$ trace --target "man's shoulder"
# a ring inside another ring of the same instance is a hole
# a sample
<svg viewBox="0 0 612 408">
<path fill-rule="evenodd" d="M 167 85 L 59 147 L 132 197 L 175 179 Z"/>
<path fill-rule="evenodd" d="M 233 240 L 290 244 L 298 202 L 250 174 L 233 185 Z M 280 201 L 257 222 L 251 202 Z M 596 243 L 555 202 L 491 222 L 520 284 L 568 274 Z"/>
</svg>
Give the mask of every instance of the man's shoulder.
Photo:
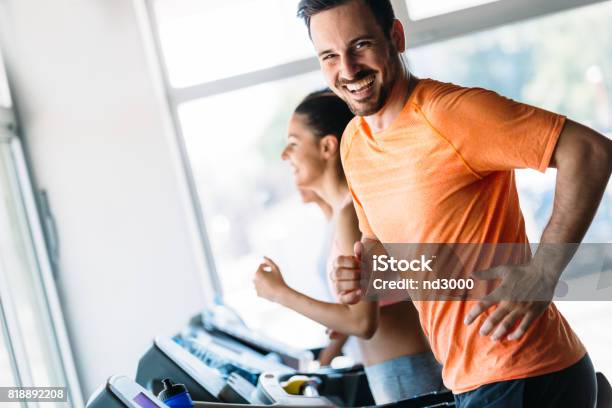
<svg viewBox="0 0 612 408">
<path fill-rule="evenodd" d="M 341 145 L 341 154 L 344 158 L 346 154 L 348 154 L 351 145 L 355 136 L 359 130 L 360 118 L 356 116 L 348 123 L 345 129 L 342 136 Z"/>
<path fill-rule="evenodd" d="M 483 114 L 484 108 L 493 104 L 502 104 L 511 101 L 502 97 L 493 91 L 477 87 L 469 87 L 428 79 L 423 79 L 420 87 L 419 92 L 414 102 L 428 119 L 435 120 L 448 118 L 458 114 L 476 113 Z"/>
<path fill-rule="evenodd" d="M 448 82 L 444 82 L 428 78 L 426 79 L 421 79 L 417 89 L 417 98 L 415 98 L 415 102 L 422 107 L 432 106 L 445 101 L 446 99 L 459 97 L 464 94 L 471 92 L 477 89 L 458 85 Z"/>
<path fill-rule="evenodd" d="M 343 141 L 346 140 L 351 140 L 357 132 L 359 128 L 360 124 L 360 117 L 356 116 L 350 120 L 345 129 L 342 137 Z"/>
</svg>

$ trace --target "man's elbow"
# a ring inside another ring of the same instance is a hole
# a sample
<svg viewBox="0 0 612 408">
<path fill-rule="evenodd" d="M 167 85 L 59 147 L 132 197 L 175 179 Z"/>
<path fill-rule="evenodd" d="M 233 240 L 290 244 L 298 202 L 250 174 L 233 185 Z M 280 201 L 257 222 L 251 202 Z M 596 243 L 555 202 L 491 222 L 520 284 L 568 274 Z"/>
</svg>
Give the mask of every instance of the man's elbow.
<svg viewBox="0 0 612 408">
<path fill-rule="evenodd" d="M 612 140 L 604 137 L 601 137 L 591 144 L 588 154 L 587 161 L 591 161 L 592 165 L 600 169 L 602 177 L 608 180 L 612 172 Z"/>
<path fill-rule="evenodd" d="M 612 139 L 608 139 L 604 141 L 604 143 L 605 159 L 604 159 L 608 164 L 608 175 L 609 177 L 612 172 Z"/>
<path fill-rule="evenodd" d="M 573 174 L 580 170 L 590 173 L 593 177 L 597 179 L 601 176 L 609 175 L 612 170 L 612 140 L 590 128 L 575 122 L 568 120 L 565 128 L 559 140 L 551 161 L 551 166 Z"/>
</svg>

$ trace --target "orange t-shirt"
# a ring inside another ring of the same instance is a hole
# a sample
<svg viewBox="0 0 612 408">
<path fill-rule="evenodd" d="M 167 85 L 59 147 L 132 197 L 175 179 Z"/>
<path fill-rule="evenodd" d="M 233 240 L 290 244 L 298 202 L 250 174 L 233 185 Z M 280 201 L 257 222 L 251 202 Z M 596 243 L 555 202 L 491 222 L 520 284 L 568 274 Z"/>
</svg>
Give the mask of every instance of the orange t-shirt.
<svg viewBox="0 0 612 408">
<path fill-rule="evenodd" d="M 502 97 L 493 92 L 476 88 L 465 88 L 424 78 L 418 83 L 399 116 L 386 130 L 373 135 L 363 117 L 355 117 L 345 130 L 341 144 L 341 157 L 363 234 L 385 243 L 526 243 L 527 239 L 513 172 L 514 168 L 531 168 L 545 172 L 565 121 L 564 117 Z M 439 362 L 443 364 L 444 384 L 455 393 L 470 391 L 484 384 L 539 375 L 563 369 L 575 363 L 586 354 L 585 348 L 553 303 L 534 323 L 520 340 L 495 342 L 479 333 L 480 327 L 490 312 L 484 314 L 468 327 L 462 321 L 476 301 L 414 301 L 424 331 Z"/>
</svg>

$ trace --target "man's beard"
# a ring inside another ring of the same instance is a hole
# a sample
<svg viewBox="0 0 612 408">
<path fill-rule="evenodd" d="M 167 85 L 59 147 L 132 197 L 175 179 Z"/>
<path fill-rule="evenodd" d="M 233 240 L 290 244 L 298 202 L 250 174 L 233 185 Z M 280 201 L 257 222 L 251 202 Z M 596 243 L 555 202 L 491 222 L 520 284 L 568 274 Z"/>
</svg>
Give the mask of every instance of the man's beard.
<svg viewBox="0 0 612 408">
<path fill-rule="evenodd" d="M 392 86 L 387 86 L 386 87 L 384 83 L 380 90 L 378 97 L 375 101 L 371 102 L 361 102 L 357 103 L 352 101 L 351 99 L 345 100 L 349 108 L 354 115 L 359 116 L 369 116 L 374 114 L 381 110 L 385 104 L 388 96 L 389 90 Z M 373 95 L 374 98 L 377 95 Z"/>
<path fill-rule="evenodd" d="M 398 61 L 389 65 L 389 81 L 382 84 L 377 99 L 375 94 L 371 96 L 376 99 L 371 101 L 355 102 L 348 96 L 343 97 L 352 113 L 357 116 L 369 116 L 377 113 L 383 108 L 387 101 L 393 87 L 395 83 L 399 78 L 401 62 Z M 357 78 L 361 79 L 366 77 L 373 73 L 373 71 L 365 71 L 357 75 Z M 336 85 L 340 87 L 344 85 L 341 83 Z"/>
</svg>

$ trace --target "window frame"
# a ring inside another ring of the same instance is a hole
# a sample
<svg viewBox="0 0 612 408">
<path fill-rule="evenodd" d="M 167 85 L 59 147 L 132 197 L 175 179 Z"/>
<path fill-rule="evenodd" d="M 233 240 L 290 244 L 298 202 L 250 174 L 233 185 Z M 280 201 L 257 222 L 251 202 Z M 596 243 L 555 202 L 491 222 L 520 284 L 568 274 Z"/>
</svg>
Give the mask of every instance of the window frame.
<svg viewBox="0 0 612 408">
<path fill-rule="evenodd" d="M 12 109 L 0 106 L 0 130 L 11 131 L 15 130 L 16 126 L 16 122 L 14 113 L 13 113 Z"/>
<path fill-rule="evenodd" d="M 192 211 L 197 224 L 199 244 L 206 259 L 207 271 L 205 290 L 217 303 L 222 301 L 223 291 L 206 225 L 206 218 L 197 189 L 178 112 L 179 105 L 191 101 L 310 73 L 319 69 L 319 61 L 315 56 L 233 76 L 203 82 L 187 87 L 173 87 L 169 78 L 169 73 L 164 58 L 153 2 L 162 0 L 139 0 L 138 4 L 144 16 L 144 34 L 151 43 L 153 58 L 153 63 L 157 64 L 163 85 L 169 114 L 172 122 L 176 144 L 180 153 L 183 174 L 187 184 L 192 203 Z M 541 0 L 535 4 L 532 0 L 501 0 L 415 21 L 410 19 L 408 7 L 405 0 L 391 0 L 397 18 L 404 24 L 407 48 L 414 48 L 486 29 L 493 28 L 574 8 L 612 0 Z"/>
<path fill-rule="evenodd" d="M 16 178 L 15 182 L 17 190 L 12 193 L 17 195 L 16 199 L 22 202 L 27 231 L 23 232 L 31 244 L 32 255 L 36 264 L 34 279 L 37 287 L 31 289 L 42 294 L 44 307 L 42 311 L 49 320 L 49 327 L 52 333 L 52 338 L 45 340 L 52 343 L 59 354 L 54 357 L 58 359 L 70 398 L 70 403 L 76 408 L 80 408 L 84 406 L 82 393 L 57 291 L 50 257 L 42 227 L 43 224 L 39 214 L 34 192 L 20 138 L 14 132 L 16 125 L 11 111 L 9 115 L 4 108 L 3 119 L 9 117 L 9 120 L 0 121 L 0 142 L 7 145 L 10 152 L 11 162 Z M 17 315 L 12 303 L 13 293 L 4 271 L 0 264 L 0 293 L 3 300 L 2 308 L 9 351 L 14 362 L 14 374 L 17 384 L 32 386 L 32 376 L 28 354 L 25 347 L 27 339 L 23 337 Z M 38 406 L 27 402 L 27 406 Z"/>
<path fill-rule="evenodd" d="M 575 8 L 603 2 L 609 0 L 500 0 L 418 20 L 411 20 L 406 0 L 392 0 L 397 16 L 404 24 L 406 39 L 409 48 L 417 47 L 445 40 L 478 31 L 500 27 L 505 25 Z"/>
<path fill-rule="evenodd" d="M 31 383 L 29 368 L 26 363 L 27 361 L 27 355 L 23 346 L 23 340 L 18 322 L 16 321 L 15 316 L 10 288 L 4 273 L 2 264 L 0 264 L 0 300 L 0 321 L 1 331 L 0 336 L 4 336 L 4 341 L 10 362 L 12 371 L 12 376 L 15 381 L 15 386 L 20 387 L 25 383 Z M 2 130 L 0 127 L 0 144 L 3 140 Z M 4 386 L 9 384 L 0 384 Z"/>
</svg>

